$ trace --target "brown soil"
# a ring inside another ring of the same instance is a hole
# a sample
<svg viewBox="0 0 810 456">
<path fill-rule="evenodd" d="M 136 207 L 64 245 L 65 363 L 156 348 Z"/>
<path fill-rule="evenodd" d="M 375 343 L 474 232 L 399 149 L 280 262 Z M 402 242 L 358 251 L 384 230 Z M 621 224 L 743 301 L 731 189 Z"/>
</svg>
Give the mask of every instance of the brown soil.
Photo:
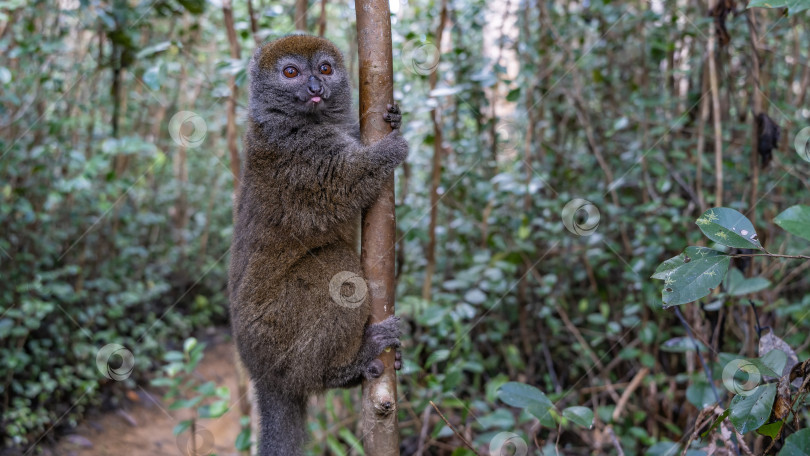
<svg viewBox="0 0 810 456">
<path fill-rule="evenodd" d="M 44 450 L 44 454 L 56 456 L 162 456 L 193 455 L 188 444 L 189 432 L 184 432 L 179 439 L 173 435 L 173 429 L 180 421 L 189 417 L 188 410 L 170 411 L 162 399 L 162 393 L 152 388 L 139 388 L 134 392 L 139 400 L 130 403 L 125 409 L 89 417 L 70 435 L 62 436 L 57 444 Z M 219 386 L 227 386 L 231 394 L 231 409 L 219 419 L 200 419 L 197 428 L 197 454 L 216 454 L 220 456 L 238 455 L 234 443 L 240 431 L 237 380 L 234 345 L 230 341 L 209 345 L 197 371 L 198 378 L 203 381 L 212 381 Z"/>
</svg>

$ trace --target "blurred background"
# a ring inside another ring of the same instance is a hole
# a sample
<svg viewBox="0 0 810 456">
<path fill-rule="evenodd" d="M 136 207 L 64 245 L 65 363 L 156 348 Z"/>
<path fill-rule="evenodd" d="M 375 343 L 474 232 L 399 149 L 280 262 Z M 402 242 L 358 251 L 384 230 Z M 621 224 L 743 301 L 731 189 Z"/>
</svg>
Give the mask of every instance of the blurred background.
<svg viewBox="0 0 810 456">
<path fill-rule="evenodd" d="M 809 199 L 810 23 L 805 7 L 746 9 L 745 2 L 562 0 L 391 0 L 396 97 L 404 111 L 403 131 L 412 146 L 408 163 L 397 171 L 397 312 L 406 323 L 399 393 L 402 455 L 463 455 L 496 453 L 507 440 L 512 454 L 679 454 L 703 408 L 717 401 L 710 379 L 724 400 L 718 352 L 756 356 L 760 326 L 768 326 L 805 361 L 810 353 L 809 261 L 735 258 L 730 275 L 761 278 L 737 295 L 724 286 L 703 300 L 680 307 L 685 323 L 662 305 L 662 283 L 650 278 L 658 264 L 692 245 L 710 245 L 693 222 L 710 207 L 725 206 L 744 212 L 770 252 L 808 254 L 810 244 L 779 229 L 772 219 L 784 209 Z M 116 0 L 2 1 L 0 8 L 0 454 L 244 454 L 250 443 L 249 396 L 236 369 L 228 325 L 226 281 L 232 225 L 231 211 L 246 113 L 246 64 L 257 44 L 299 30 L 326 36 L 344 50 L 355 87 L 358 73 L 353 0 Z M 311 403 L 309 454 L 360 454 L 359 390 L 330 392 Z M 582 406 L 594 413 L 589 427 L 544 421 L 499 399 L 496 391 L 509 380 L 535 386 L 559 408 Z M 752 452 L 764 452 L 765 436 L 745 435 Z M 707 441 L 695 440 L 692 454 L 710 454 Z M 432 400 L 458 433 L 451 430 L 428 402 Z M 795 419 L 807 426 L 807 409 Z"/>
</svg>

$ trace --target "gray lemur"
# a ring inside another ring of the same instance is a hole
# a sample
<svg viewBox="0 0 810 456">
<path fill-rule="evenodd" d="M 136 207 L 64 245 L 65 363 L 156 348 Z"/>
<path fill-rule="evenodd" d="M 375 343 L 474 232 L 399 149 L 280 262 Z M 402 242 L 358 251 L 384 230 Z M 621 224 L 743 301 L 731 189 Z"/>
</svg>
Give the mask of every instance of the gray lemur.
<svg viewBox="0 0 810 456">
<path fill-rule="evenodd" d="M 367 324 L 371 310 L 365 296 L 367 286 L 355 246 L 358 216 L 377 199 L 383 183 L 407 156 L 408 146 L 399 131 L 401 116 L 398 106 L 390 105 L 383 118 L 395 129 L 375 145 L 364 146 L 359 140 L 358 125 L 351 111 L 351 90 L 342 55 L 330 41 L 315 36 L 292 35 L 267 43 L 254 52 L 249 68 L 249 118 L 244 140 L 246 159 L 234 211 L 235 224 L 229 275 L 231 321 L 237 347 L 256 389 L 261 422 L 260 455 L 300 456 L 305 439 L 306 407 L 309 396 L 330 388 L 351 387 L 382 374 L 383 364 L 377 358 L 387 347 L 399 347 L 399 320 L 394 316 L 376 324 Z M 397 352 L 395 368 L 402 366 Z"/>
</svg>

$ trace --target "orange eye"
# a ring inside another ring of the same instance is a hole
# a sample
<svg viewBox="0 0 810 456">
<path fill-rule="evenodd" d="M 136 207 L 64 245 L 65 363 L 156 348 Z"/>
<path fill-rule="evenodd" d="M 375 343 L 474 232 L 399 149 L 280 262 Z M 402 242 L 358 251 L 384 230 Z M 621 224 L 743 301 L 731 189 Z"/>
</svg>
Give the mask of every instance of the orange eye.
<svg viewBox="0 0 810 456">
<path fill-rule="evenodd" d="M 319 68 L 321 73 L 325 75 L 329 75 L 332 74 L 333 71 L 331 65 L 324 63 Z"/>
<path fill-rule="evenodd" d="M 284 68 L 283 73 L 287 78 L 292 78 L 296 77 L 299 73 L 299 71 L 295 68 L 291 66 L 287 66 L 289 67 Z"/>
</svg>

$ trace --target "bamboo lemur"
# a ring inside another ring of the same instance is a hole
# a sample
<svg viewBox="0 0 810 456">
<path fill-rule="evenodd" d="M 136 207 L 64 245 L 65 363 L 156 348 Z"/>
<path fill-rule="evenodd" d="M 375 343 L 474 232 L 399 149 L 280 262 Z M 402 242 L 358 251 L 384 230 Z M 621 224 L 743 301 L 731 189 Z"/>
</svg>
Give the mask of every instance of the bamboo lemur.
<svg viewBox="0 0 810 456">
<path fill-rule="evenodd" d="M 383 182 L 407 156 L 408 146 L 398 130 L 402 118 L 398 107 L 392 104 L 383 116 L 394 130 L 380 141 L 367 147 L 360 143 L 358 125 L 351 111 L 351 91 L 341 52 L 327 39 L 304 35 L 292 35 L 265 44 L 255 51 L 249 66 L 250 81 L 247 131 L 244 137 L 246 160 L 241 178 L 241 190 L 234 207 L 235 224 L 229 275 L 231 321 L 239 353 L 255 385 L 261 419 L 260 455 L 300 456 L 305 439 L 306 404 L 309 396 L 329 388 L 350 387 L 382 374 L 383 364 L 376 357 L 388 347 L 399 347 L 399 320 L 393 316 L 380 323 L 366 325 L 371 311 L 365 293 L 367 289 L 355 243 L 358 217 L 378 196 Z M 395 368 L 402 366 L 397 352 Z"/>
</svg>

